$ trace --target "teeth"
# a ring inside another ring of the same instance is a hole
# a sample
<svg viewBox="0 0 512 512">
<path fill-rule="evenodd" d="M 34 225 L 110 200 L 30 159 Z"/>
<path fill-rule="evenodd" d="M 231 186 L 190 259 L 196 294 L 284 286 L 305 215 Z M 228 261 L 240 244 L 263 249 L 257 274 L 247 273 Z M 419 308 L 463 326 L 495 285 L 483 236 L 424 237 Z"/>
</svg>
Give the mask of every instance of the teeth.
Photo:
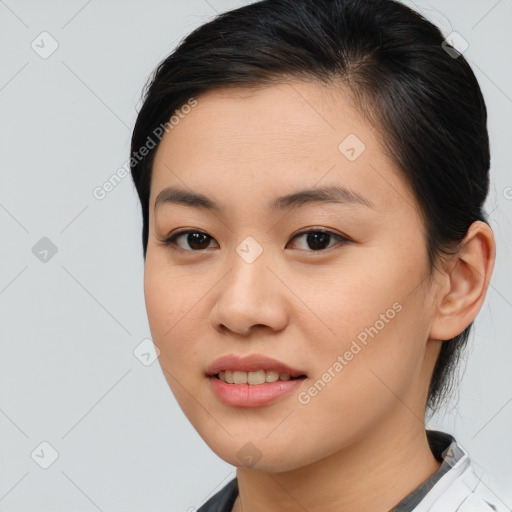
<svg viewBox="0 0 512 512">
<path fill-rule="evenodd" d="M 281 373 L 272 370 L 270 371 L 261 370 L 248 372 L 242 371 L 227 370 L 225 371 L 220 371 L 218 375 L 220 380 L 232 384 L 245 384 L 256 385 L 263 384 L 266 382 L 275 382 L 279 380 L 286 381 L 290 380 L 291 378 L 290 374 Z"/>
<path fill-rule="evenodd" d="M 280 374 L 276 371 L 266 371 L 265 374 L 265 381 L 268 382 L 274 382 L 280 379 Z"/>
<path fill-rule="evenodd" d="M 262 384 L 266 382 L 266 373 L 263 369 L 258 371 L 248 372 L 247 375 L 247 380 L 248 384 L 255 385 Z M 244 372 L 238 372 L 241 373 L 246 373 Z"/>
<path fill-rule="evenodd" d="M 248 376 L 247 372 L 237 371 L 233 371 L 233 378 L 234 384 L 246 384 L 248 380 Z"/>
</svg>

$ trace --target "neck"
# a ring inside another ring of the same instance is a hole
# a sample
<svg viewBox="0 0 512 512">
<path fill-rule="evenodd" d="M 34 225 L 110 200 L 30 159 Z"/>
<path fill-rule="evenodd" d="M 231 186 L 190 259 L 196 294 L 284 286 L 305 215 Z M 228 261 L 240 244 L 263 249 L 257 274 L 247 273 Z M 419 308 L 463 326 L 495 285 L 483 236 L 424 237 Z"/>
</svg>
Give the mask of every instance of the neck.
<svg viewBox="0 0 512 512">
<path fill-rule="evenodd" d="M 397 423 L 396 417 L 384 424 L 379 424 L 379 429 L 365 434 L 362 438 L 339 451 L 308 465 L 286 472 L 266 472 L 243 468 L 237 468 L 239 494 L 231 512 L 294 512 L 306 510 L 310 512 L 333 512 L 348 511 L 369 512 L 388 511 L 436 471 L 441 466 L 430 450 L 424 425 L 414 414 L 404 408 L 407 414 Z"/>
</svg>

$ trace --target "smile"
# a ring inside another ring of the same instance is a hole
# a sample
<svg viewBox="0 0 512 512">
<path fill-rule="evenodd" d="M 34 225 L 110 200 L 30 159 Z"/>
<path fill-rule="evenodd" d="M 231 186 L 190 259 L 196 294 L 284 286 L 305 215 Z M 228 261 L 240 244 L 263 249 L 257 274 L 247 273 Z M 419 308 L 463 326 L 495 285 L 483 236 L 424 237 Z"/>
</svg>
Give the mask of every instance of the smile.
<svg viewBox="0 0 512 512">
<path fill-rule="evenodd" d="M 275 382 L 279 380 L 284 381 L 295 379 L 305 378 L 305 375 L 294 377 L 286 373 L 280 373 L 273 370 L 265 370 L 261 369 L 261 370 L 247 372 L 238 370 L 230 370 L 220 371 L 216 376 L 222 381 L 231 384 L 241 384 L 258 385 Z"/>
</svg>

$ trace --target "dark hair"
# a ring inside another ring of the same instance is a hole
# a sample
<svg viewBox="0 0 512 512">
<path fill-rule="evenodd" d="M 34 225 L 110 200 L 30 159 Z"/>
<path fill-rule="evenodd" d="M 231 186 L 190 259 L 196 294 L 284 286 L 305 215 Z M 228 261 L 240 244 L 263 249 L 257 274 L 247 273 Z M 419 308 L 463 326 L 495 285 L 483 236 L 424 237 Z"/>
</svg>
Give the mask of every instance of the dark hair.
<svg viewBox="0 0 512 512">
<path fill-rule="evenodd" d="M 143 218 L 143 254 L 146 259 L 149 219 L 149 201 L 152 165 L 158 142 L 142 158 L 138 151 L 146 145 L 157 127 L 166 124 L 176 111 L 200 93 L 220 88 L 235 87 L 259 88 L 292 80 L 304 80 L 339 85 L 352 96 L 368 121 L 377 126 L 383 143 L 418 202 L 425 232 L 426 251 L 431 272 L 442 254 L 455 254 L 471 223 L 478 220 L 488 223 L 483 208 L 489 185 L 490 158 L 486 106 L 476 78 L 465 58 L 446 42 L 440 30 L 420 14 L 393 0 L 263 0 L 219 15 L 190 33 L 154 71 L 143 91 L 143 103 L 136 121 L 131 142 L 131 174 L 141 202 Z M 426 407 L 434 411 L 444 399 L 472 327 L 472 322 L 461 334 L 443 342 L 432 376 Z"/>
</svg>

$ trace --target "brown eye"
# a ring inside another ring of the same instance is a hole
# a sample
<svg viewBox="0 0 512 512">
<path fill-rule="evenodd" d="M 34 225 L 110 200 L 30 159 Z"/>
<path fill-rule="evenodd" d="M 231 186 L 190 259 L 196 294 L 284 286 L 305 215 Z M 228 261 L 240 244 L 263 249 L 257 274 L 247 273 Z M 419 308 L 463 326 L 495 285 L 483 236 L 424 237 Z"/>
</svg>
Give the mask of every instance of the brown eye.
<svg viewBox="0 0 512 512">
<path fill-rule="evenodd" d="M 198 231 L 188 230 L 190 231 L 182 231 L 174 234 L 163 241 L 164 244 L 168 246 L 175 246 L 179 249 L 192 252 L 204 250 L 208 248 L 210 241 L 214 239 L 204 232 Z M 181 238 L 186 236 L 184 244 L 188 245 L 191 249 L 184 247 L 176 242 Z"/>
<path fill-rule="evenodd" d="M 292 240 L 301 237 L 306 237 L 305 240 L 306 247 L 309 247 L 311 251 L 321 251 L 330 248 L 329 243 L 333 240 L 340 242 L 349 242 L 350 240 L 342 236 L 327 230 L 311 230 L 296 234 Z M 302 247 L 301 249 L 307 251 L 307 248 Z"/>
</svg>

